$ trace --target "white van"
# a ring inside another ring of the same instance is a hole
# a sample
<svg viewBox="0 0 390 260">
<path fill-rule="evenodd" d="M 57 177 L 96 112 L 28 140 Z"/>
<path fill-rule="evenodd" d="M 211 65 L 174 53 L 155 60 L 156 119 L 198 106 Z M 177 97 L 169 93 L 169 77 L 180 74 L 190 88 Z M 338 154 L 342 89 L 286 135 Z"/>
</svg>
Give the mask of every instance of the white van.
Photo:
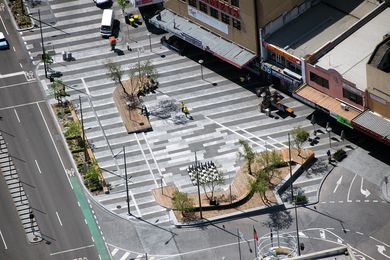
<svg viewBox="0 0 390 260">
<path fill-rule="evenodd" d="M 112 9 L 105 9 L 103 12 L 101 24 L 100 31 L 102 36 L 106 36 L 108 37 L 112 35 L 113 24 L 114 20 L 114 13 Z"/>
</svg>

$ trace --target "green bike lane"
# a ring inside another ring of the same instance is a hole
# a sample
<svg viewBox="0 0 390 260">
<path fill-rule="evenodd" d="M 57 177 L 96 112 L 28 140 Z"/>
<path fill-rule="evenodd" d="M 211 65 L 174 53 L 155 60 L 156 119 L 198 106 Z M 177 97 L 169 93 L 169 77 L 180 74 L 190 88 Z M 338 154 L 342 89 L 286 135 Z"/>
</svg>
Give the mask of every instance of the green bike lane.
<svg viewBox="0 0 390 260">
<path fill-rule="evenodd" d="M 81 210 L 83 215 L 87 222 L 87 224 L 92 236 L 99 255 L 101 260 L 109 260 L 111 259 L 99 230 L 96 224 L 95 220 L 91 211 L 88 203 L 84 195 L 83 190 L 77 177 L 75 176 L 69 176 L 71 183 L 73 187 L 73 190 L 80 205 Z"/>
</svg>

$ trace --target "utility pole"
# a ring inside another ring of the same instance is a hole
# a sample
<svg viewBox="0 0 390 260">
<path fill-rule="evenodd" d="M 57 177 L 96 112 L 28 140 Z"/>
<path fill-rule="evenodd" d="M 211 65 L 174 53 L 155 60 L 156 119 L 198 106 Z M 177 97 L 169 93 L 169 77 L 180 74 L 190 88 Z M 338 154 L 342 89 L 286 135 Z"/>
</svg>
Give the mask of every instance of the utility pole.
<svg viewBox="0 0 390 260">
<path fill-rule="evenodd" d="M 45 48 L 44 45 L 42 29 L 42 25 L 40 13 L 40 9 L 38 9 L 38 17 L 39 21 L 40 33 L 42 49 L 42 59 L 44 63 L 44 65 L 45 77 L 48 78 L 47 73 L 46 56 Z"/>
<path fill-rule="evenodd" d="M 241 254 L 240 242 L 240 238 L 239 229 L 237 229 L 237 233 L 238 245 L 239 259 L 240 260 L 242 259 Z"/>
<path fill-rule="evenodd" d="M 293 186 L 292 174 L 291 155 L 291 146 L 290 137 L 290 133 L 288 133 L 289 152 L 289 169 L 290 177 L 291 195 L 291 202 L 294 203 L 295 215 L 296 230 L 297 242 L 298 256 L 300 256 L 301 255 L 300 248 L 299 232 L 298 223 L 297 209 L 296 205 L 296 201 L 294 201 Z"/>
</svg>

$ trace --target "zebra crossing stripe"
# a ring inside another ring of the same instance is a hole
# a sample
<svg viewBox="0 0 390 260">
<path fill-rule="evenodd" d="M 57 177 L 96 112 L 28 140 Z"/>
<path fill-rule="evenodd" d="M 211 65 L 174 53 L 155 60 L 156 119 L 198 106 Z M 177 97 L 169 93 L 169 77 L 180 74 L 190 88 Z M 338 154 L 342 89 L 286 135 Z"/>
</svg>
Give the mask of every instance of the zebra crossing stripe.
<svg viewBox="0 0 390 260">
<path fill-rule="evenodd" d="M 127 258 L 130 254 L 129 252 L 125 252 L 125 254 L 119 259 L 122 260 L 126 260 Z"/>
<path fill-rule="evenodd" d="M 111 253 L 112 257 L 113 255 L 114 257 L 119 250 L 118 248 L 115 248 Z"/>
</svg>

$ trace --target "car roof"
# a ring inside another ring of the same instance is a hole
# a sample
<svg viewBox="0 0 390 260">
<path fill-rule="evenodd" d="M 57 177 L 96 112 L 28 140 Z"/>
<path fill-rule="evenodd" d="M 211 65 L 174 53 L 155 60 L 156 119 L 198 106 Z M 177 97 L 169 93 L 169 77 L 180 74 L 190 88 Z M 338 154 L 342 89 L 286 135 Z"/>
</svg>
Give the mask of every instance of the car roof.
<svg viewBox="0 0 390 260">
<path fill-rule="evenodd" d="M 1 31 L 0 33 L 0 39 L 5 39 L 5 37 L 3 33 Z"/>
</svg>

